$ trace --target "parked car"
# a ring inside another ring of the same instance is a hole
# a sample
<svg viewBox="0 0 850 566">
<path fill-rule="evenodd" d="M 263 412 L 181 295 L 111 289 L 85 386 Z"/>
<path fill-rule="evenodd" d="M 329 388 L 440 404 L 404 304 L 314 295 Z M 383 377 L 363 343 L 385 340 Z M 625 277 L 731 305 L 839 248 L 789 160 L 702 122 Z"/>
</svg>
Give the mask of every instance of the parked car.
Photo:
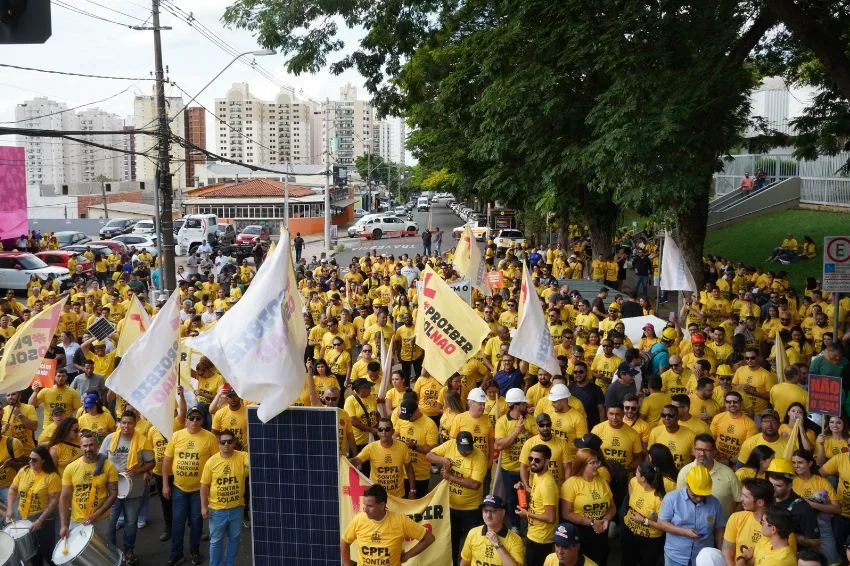
<svg viewBox="0 0 850 566">
<path fill-rule="evenodd" d="M 155 236 L 144 235 L 140 234 L 126 234 L 117 236 L 111 240 L 122 242 L 127 248 L 132 247 L 139 251 L 144 249 L 155 256 L 159 254 L 156 238 Z"/>
<path fill-rule="evenodd" d="M 405 216 L 407 212 L 405 206 L 396 206 L 393 211 L 394 215 L 402 217 Z"/>
<path fill-rule="evenodd" d="M 522 231 L 514 229 L 502 229 L 494 239 L 494 243 L 498 249 L 506 249 L 513 245 L 518 248 L 522 243 L 526 243 L 527 241 Z"/>
<path fill-rule="evenodd" d="M 103 246 L 108 247 L 111 251 L 115 253 L 122 254 L 126 253 L 128 249 L 127 245 L 123 242 L 119 240 L 113 239 L 108 240 L 96 240 L 86 244 L 92 247 L 97 246 Z"/>
<path fill-rule="evenodd" d="M 131 232 L 135 223 L 135 219 L 121 218 L 114 218 L 108 220 L 106 224 L 99 230 L 99 235 L 105 239 L 109 239 L 115 236 Z"/>
<path fill-rule="evenodd" d="M 73 245 L 63 249 L 63 251 L 82 254 L 89 250 L 91 250 L 94 255 L 96 260 L 100 258 L 103 255 L 109 255 L 112 253 L 112 249 L 108 246 L 91 243 L 92 244 Z"/>
<path fill-rule="evenodd" d="M 211 239 L 210 243 L 215 250 L 220 250 L 225 252 L 229 252 L 236 242 L 237 235 L 234 226 L 231 224 L 216 224 L 214 233 L 210 237 Z"/>
<path fill-rule="evenodd" d="M 184 224 L 185 223 L 185 219 L 181 218 L 179 219 L 174 219 L 173 222 L 173 232 L 176 237 L 178 233 L 179 233 L 180 229 Z"/>
<path fill-rule="evenodd" d="M 366 215 L 367 213 L 364 209 L 356 208 L 354 212 L 354 218 L 360 218 Z"/>
<path fill-rule="evenodd" d="M 359 230 L 359 226 L 363 224 L 372 219 L 380 217 L 386 214 L 382 214 L 370 213 L 372 214 L 367 214 L 358 219 L 354 224 L 347 229 L 349 237 L 357 237 Z"/>
<path fill-rule="evenodd" d="M 77 244 L 83 244 L 92 241 L 90 237 L 81 232 L 73 231 L 61 231 L 54 233 L 59 242 L 60 249 L 64 248 L 67 246 Z"/>
<path fill-rule="evenodd" d="M 26 290 L 31 275 L 35 275 L 45 282 L 50 274 L 58 280 L 63 288 L 69 284 L 71 279 L 68 269 L 63 267 L 50 266 L 42 260 L 34 255 L 26 252 L 0 252 L 0 288 L 19 291 Z"/>
<path fill-rule="evenodd" d="M 155 221 L 151 219 L 142 219 L 137 222 L 134 226 L 132 232 L 134 234 L 156 234 L 156 228 Z"/>
<path fill-rule="evenodd" d="M 392 237 L 410 235 L 415 235 L 418 231 L 418 226 L 415 222 L 407 221 L 396 216 L 379 215 L 378 217 L 371 219 L 364 223 L 358 226 L 357 235 L 368 239 L 379 239 L 385 236 Z"/>
<path fill-rule="evenodd" d="M 75 251 L 63 249 L 61 250 L 44 251 L 34 254 L 48 265 L 58 267 L 68 268 L 69 261 L 73 258 L 77 261 L 77 265 L 82 268 L 83 273 L 90 276 L 94 273 L 94 264 L 89 260 L 83 256 L 81 251 Z"/>
<path fill-rule="evenodd" d="M 248 225 L 235 237 L 235 246 L 242 251 L 249 251 L 259 240 L 265 246 L 269 245 L 271 240 L 269 231 L 267 227 L 259 225 Z"/>
</svg>

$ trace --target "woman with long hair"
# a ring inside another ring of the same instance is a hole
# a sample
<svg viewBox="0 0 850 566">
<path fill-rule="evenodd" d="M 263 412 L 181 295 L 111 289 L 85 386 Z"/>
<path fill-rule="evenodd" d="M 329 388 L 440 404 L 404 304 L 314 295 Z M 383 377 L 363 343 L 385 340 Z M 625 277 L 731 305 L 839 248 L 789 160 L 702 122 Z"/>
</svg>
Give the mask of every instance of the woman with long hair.
<svg viewBox="0 0 850 566">
<path fill-rule="evenodd" d="M 753 448 L 747 461 L 735 472 L 737 477 L 741 481 L 748 478 L 767 479 L 766 473 L 767 469 L 775 455 L 775 451 L 771 448 L 765 445 L 758 445 Z"/>
<path fill-rule="evenodd" d="M 834 415 L 829 417 L 826 428 L 821 434 L 816 437 L 816 445 L 815 458 L 818 465 L 822 467 L 828 460 L 837 455 L 848 452 L 848 438 L 847 423 L 844 417 Z"/>
<path fill-rule="evenodd" d="M 582 345 L 584 349 L 584 360 L 589 366 L 595 357 L 598 349 L 601 344 L 601 335 L 597 329 L 591 329 L 588 334 L 586 343 Z"/>
<path fill-rule="evenodd" d="M 57 427 L 48 444 L 48 449 L 51 457 L 56 466 L 57 470 L 61 477 L 66 466 L 80 457 L 82 453 L 80 446 L 79 434 L 81 429 L 76 418 L 71 417 L 63 420 Z"/>
<path fill-rule="evenodd" d="M 385 394 L 385 401 L 384 399 L 386 414 L 391 415 L 396 408 L 401 404 L 404 395 L 409 389 L 406 384 L 404 377 L 400 370 L 394 370 L 391 375 L 391 388 L 388 388 Z"/>
<path fill-rule="evenodd" d="M 454 390 L 449 390 L 444 396 L 443 411 L 440 420 L 439 426 L 440 442 L 444 442 L 450 438 L 449 433 L 453 419 L 457 415 L 463 413 L 465 409 L 458 392 Z"/>
<path fill-rule="evenodd" d="M 650 316 L 654 315 L 654 308 L 651 299 L 642 295 L 639 299 L 639 304 L 641 307 L 643 312 L 643 316 Z"/>
<path fill-rule="evenodd" d="M 624 514 L 624 528 L 621 532 L 623 553 L 622 564 L 626 566 L 656 566 L 662 556 L 665 538 L 664 532 L 655 527 L 663 498 L 666 493 L 663 473 L 652 462 L 644 461 L 639 466 L 629 484 L 628 512 Z"/>
<path fill-rule="evenodd" d="M 654 326 L 650 323 L 644 325 L 642 330 L 643 334 L 638 343 L 637 347 L 642 353 L 647 354 L 652 346 L 657 343 L 659 339 L 656 334 Z"/>
<path fill-rule="evenodd" d="M 334 336 L 332 340 L 332 348 L 325 350 L 324 359 L 331 373 L 337 378 L 338 385 L 342 391 L 346 384 L 350 379 L 350 374 L 352 366 L 351 354 L 345 348 L 345 344 L 344 339 L 339 336 Z"/>
<path fill-rule="evenodd" d="M 827 558 L 830 565 L 839 563 L 835 537 L 832 527 L 832 519 L 841 513 L 841 507 L 835 491 L 829 481 L 817 473 L 818 466 L 811 451 L 800 449 L 793 453 L 791 460 L 795 473 L 795 477 L 792 483 L 792 490 L 807 501 L 810 506 L 817 513 L 821 542 L 820 549 Z"/>
<path fill-rule="evenodd" d="M 673 455 L 669 448 L 665 445 L 657 443 L 652 445 L 648 448 L 648 461 L 652 463 L 659 471 L 663 479 L 665 493 L 676 489 L 678 474 Z"/>
<path fill-rule="evenodd" d="M 578 450 L 572 461 L 571 476 L 562 484 L 560 496 L 561 517 L 577 526 L 582 543 L 582 553 L 600 566 L 606 566 L 608 557 L 608 527 L 616 512 L 613 494 L 609 485 L 599 474 L 602 461 L 598 452 L 584 447 Z"/>
<path fill-rule="evenodd" d="M 463 386 L 462 376 L 456 373 L 447 380 L 445 385 L 439 390 L 437 397 L 437 401 L 440 405 L 445 406 L 445 400 L 446 394 L 450 391 L 456 391 L 461 399 L 461 406 L 465 405 L 464 401 L 466 398 L 468 391 Z"/>
<path fill-rule="evenodd" d="M 31 558 L 30 565 L 40 566 L 46 563 L 53 564 L 50 560 L 56 541 L 55 519 L 61 490 L 61 480 L 48 449 L 43 446 L 36 446 L 30 453 L 29 464 L 18 471 L 8 491 L 6 514 L 7 521 L 12 520 L 16 510 L 19 518 L 33 522 L 29 532 L 35 533 L 39 543 L 36 555 Z"/>
<path fill-rule="evenodd" d="M 803 404 L 799 402 L 793 402 L 788 408 L 782 423 L 779 428 L 779 435 L 785 438 L 789 438 L 796 420 L 800 422 L 797 438 L 800 447 L 809 451 L 813 451 L 816 443 L 816 430 L 814 424 L 807 417 L 807 412 Z"/>
</svg>

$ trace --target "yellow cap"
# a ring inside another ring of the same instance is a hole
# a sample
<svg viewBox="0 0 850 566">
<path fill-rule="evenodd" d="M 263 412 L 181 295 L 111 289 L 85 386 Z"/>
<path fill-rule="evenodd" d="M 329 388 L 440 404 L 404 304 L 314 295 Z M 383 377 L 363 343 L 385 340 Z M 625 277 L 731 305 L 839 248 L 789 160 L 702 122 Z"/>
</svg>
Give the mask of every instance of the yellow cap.
<svg viewBox="0 0 850 566">
<path fill-rule="evenodd" d="M 612 302 L 608 307 L 609 311 L 610 310 L 620 311 L 621 309 L 620 304 L 616 302 Z"/>
<path fill-rule="evenodd" d="M 785 458 L 778 457 L 774 457 L 769 465 L 767 472 L 770 473 L 775 473 L 793 477 L 795 472 L 791 461 Z"/>
<path fill-rule="evenodd" d="M 686 482 L 689 489 L 697 496 L 707 496 L 711 494 L 712 488 L 712 479 L 709 470 L 703 466 L 697 465 L 690 469 L 686 477 Z"/>
<path fill-rule="evenodd" d="M 101 340 L 94 340 L 91 345 L 96 347 L 99 346 L 105 346 L 105 342 Z"/>
<path fill-rule="evenodd" d="M 675 329 L 671 328 L 665 328 L 662 333 L 662 338 L 668 340 L 675 340 L 678 336 L 678 335 Z"/>
<path fill-rule="evenodd" d="M 717 376 L 733 376 L 734 372 L 730 366 L 726 364 L 718 365 L 716 372 L 715 372 Z"/>
</svg>

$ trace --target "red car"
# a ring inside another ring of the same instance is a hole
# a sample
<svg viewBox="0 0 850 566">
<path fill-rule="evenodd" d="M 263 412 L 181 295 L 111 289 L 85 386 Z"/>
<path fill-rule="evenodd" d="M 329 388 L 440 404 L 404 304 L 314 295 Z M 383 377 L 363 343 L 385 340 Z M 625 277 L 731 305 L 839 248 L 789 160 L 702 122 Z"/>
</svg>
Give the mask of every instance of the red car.
<svg viewBox="0 0 850 566">
<path fill-rule="evenodd" d="M 252 247 L 256 244 L 258 240 L 265 246 L 270 244 L 270 234 L 267 227 L 259 225 L 248 225 L 236 236 L 235 245 Z"/>
<path fill-rule="evenodd" d="M 94 271 L 94 267 L 93 263 L 83 256 L 81 252 L 75 251 L 57 250 L 39 252 L 34 254 L 48 265 L 68 268 L 68 263 L 71 258 L 75 258 L 78 265 L 82 267 L 82 271 L 89 276 L 93 276 Z M 75 275 L 72 271 L 71 276 Z"/>
<path fill-rule="evenodd" d="M 88 242 L 88 245 L 92 245 L 105 246 L 110 248 L 114 252 L 121 254 L 128 253 L 128 248 L 123 242 L 116 240 L 100 240 Z"/>
</svg>

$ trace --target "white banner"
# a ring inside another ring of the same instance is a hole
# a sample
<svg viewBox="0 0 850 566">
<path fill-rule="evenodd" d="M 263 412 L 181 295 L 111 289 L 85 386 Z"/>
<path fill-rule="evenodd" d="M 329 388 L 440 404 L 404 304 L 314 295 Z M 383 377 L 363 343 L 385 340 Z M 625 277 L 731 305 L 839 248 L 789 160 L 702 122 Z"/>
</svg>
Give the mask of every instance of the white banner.
<svg viewBox="0 0 850 566">
<path fill-rule="evenodd" d="M 243 297 L 226 313 L 214 328 L 186 341 L 188 346 L 205 354 L 242 398 L 260 402 L 258 415 L 263 422 L 267 422 L 291 405 L 301 393 L 305 377 L 303 357 L 307 341 L 306 329 L 302 318 L 303 304 L 298 291 L 290 255 L 290 241 L 288 232 L 284 232 L 279 244 L 262 265 Z"/>
<path fill-rule="evenodd" d="M 472 233 L 470 224 L 466 224 L 456 247 L 453 266 L 460 276 L 467 279 L 472 282 L 472 286 L 476 288 L 485 296 L 490 296 L 491 292 L 485 263 L 480 249 Z"/>
<path fill-rule="evenodd" d="M 452 282 L 445 282 L 452 289 L 463 299 L 469 304 L 472 305 L 472 287 L 468 279 L 462 279 Z M 419 279 L 416 283 L 417 287 L 417 293 L 421 295 L 423 282 Z"/>
<path fill-rule="evenodd" d="M 153 424 L 166 438 L 171 439 L 175 412 L 179 358 L 180 292 L 176 289 L 153 321 L 149 329 L 130 346 L 117 368 L 108 379 L 107 387 L 123 398 Z"/>
<path fill-rule="evenodd" d="M 669 232 L 665 232 L 660 279 L 661 290 L 686 291 L 697 292 L 697 287 L 695 281 L 685 262 L 684 257 Z"/>
<path fill-rule="evenodd" d="M 552 340 L 539 299 L 532 281 L 527 265 L 524 264 L 518 312 L 519 316 L 519 322 L 516 333 L 509 345 L 509 353 L 513 356 L 528 362 L 544 369 L 552 375 L 562 374 L 557 359 L 554 354 Z"/>
</svg>

